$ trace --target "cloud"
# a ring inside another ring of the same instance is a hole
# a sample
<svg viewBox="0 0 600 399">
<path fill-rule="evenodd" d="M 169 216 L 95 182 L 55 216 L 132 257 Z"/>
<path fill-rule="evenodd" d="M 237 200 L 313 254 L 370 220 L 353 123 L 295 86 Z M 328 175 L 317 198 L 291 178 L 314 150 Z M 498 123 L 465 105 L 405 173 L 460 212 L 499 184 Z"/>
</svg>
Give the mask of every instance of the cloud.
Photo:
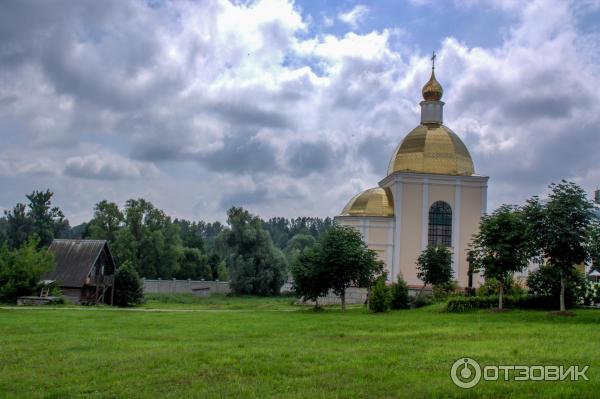
<svg viewBox="0 0 600 399">
<path fill-rule="evenodd" d="M 338 14 L 338 19 L 348 25 L 352 28 L 356 29 L 363 21 L 369 12 L 369 7 L 359 4 L 347 12 Z"/>
<path fill-rule="evenodd" d="M 112 154 L 90 154 L 83 156 L 77 156 L 68 158 L 65 162 L 64 174 L 69 176 L 92 179 L 108 180 L 123 179 L 135 179 L 147 177 L 154 177 L 159 173 L 157 168 L 153 164 L 149 163 L 135 162 L 125 158 Z"/>
<path fill-rule="evenodd" d="M 395 146 L 419 123 L 420 89 L 429 76 L 429 42 L 422 42 L 410 23 L 399 26 L 378 14 L 378 8 L 359 5 L 338 15 L 338 20 L 353 29 L 364 28 L 364 33 L 336 31 L 331 10 L 318 10 L 315 19 L 302 10 L 304 3 L 279 0 L 236 2 L 223 0 L 159 2 L 150 7 L 144 2 L 107 1 L 102 3 L 61 1 L 51 2 L 5 1 L 0 5 L 0 178 L 0 205 L 9 208 L 32 188 L 52 187 L 67 212 L 82 220 L 91 214 L 94 203 L 106 197 L 119 202 L 142 195 L 177 217 L 223 219 L 226 206 L 246 204 L 262 216 L 335 215 L 356 192 L 376 185 L 383 176 Z M 489 47 L 474 47 L 469 41 L 435 29 L 431 35 L 448 36 L 439 43 L 436 73 L 444 88 L 445 121 L 467 144 L 479 173 L 490 175 L 490 209 L 502 202 L 514 203 L 543 191 L 546 184 L 565 178 L 577 179 L 588 191 L 597 185 L 600 111 L 598 27 L 580 25 L 594 6 L 557 1 L 533 1 L 522 7 L 509 0 L 495 4 L 482 0 L 462 0 L 444 11 L 462 13 L 499 10 L 509 16 L 498 43 Z M 432 7 L 421 7 L 422 17 L 437 11 Z M 376 20 L 387 26 L 373 30 L 369 23 Z"/>
</svg>

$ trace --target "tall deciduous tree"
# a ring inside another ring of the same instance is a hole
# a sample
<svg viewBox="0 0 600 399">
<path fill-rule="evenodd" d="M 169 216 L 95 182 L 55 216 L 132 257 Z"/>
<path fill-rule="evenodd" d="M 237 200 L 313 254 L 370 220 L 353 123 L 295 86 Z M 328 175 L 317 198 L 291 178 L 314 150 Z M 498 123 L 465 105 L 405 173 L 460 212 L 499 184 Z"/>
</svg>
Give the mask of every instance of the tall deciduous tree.
<svg viewBox="0 0 600 399">
<path fill-rule="evenodd" d="M 319 243 L 303 251 L 298 253 L 298 256 L 294 257 L 290 265 L 291 272 L 293 279 L 293 284 L 292 288 L 297 297 L 307 301 L 314 301 L 316 310 L 319 306 L 318 298 L 327 295 L 330 288 L 330 283 L 323 263 L 321 257 L 322 251 Z"/>
<path fill-rule="evenodd" d="M 560 310 L 565 312 L 565 288 L 567 279 L 576 265 L 585 262 L 589 257 L 589 228 L 592 221 L 592 204 L 587 200 L 585 191 L 575 183 L 563 181 L 559 184 L 551 184 L 549 199 L 545 204 L 536 197 L 529 199 L 524 209 L 525 214 L 533 232 L 537 246 L 541 251 L 542 258 L 552 267 L 557 268 L 560 272 L 561 289 L 560 300 Z"/>
<path fill-rule="evenodd" d="M 16 248 L 22 246 L 33 234 L 38 237 L 38 245 L 41 247 L 47 247 L 55 237 L 58 237 L 70 227 L 62 212 L 58 207 L 53 207 L 51 201 L 53 194 L 49 189 L 45 191 L 34 191 L 26 197 L 30 202 L 26 205 L 19 203 L 10 211 L 6 211 L 8 241 L 12 248 Z"/>
<path fill-rule="evenodd" d="M 441 285 L 448 284 L 451 280 L 453 276 L 452 263 L 452 252 L 446 246 L 428 246 L 419 256 L 417 260 L 417 277 L 424 283 L 419 293 L 419 297 L 421 295 L 427 284 L 436 285 Z"/>
<path fill-rule="evenodd" d="M 233 291 L 239 294 L 272 295 L 278 295 L 286 274 L 287 263 L 282 251 L 275 247 L 267 231 L 263 229 L 261 220 L 244 209 L 235 207 L 228 210 L 228 222 L 230 229 L 223 232 L 222 239 L 231 253 L 228 259 L 231 276 L 230 284 Z"/>
<path fill-rule="evenodd" d="M 93 239 L 101 239 L 108 240 L 112 244 L 115 242 L 118 230 L 121 228 L 124 220 L 124 216 L 116 203 L 105 201 L 107 200 L 103 200 L 96 204 L 94 210 L 94 216 L 87 226 L 89 237 Z"/>
<path fill-rule="evenodd" d="M 527 265 L 533 254 L 533 246 L 529 233 L 528 224 L 522 211 L 514 206 L 503 205 L 491 214 L 482 217 L 479 227 L 479 231 L 474 237 L 469 253 L 472 264 L 476 270 L 482 270 L 486 278 L 496 278 L 499 282 L 499 297 L 498 308 L 503 309 L 503 294 L 508 287 L 512 276 L 514 272 L 522 271 Z"/>
</svg>

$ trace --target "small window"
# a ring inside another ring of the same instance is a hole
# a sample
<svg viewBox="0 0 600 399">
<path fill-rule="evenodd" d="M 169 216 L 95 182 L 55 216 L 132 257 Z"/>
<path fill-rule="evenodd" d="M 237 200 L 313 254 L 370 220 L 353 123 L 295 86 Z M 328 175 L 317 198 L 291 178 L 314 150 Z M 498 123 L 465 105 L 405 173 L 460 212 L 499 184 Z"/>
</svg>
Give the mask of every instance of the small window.
<svg viewBox="0 0 600 399">
<path fill-rule="evenodd" d="M 443 246 L 450 247 L 452 243 L 452 209 L 448 203 L 441 201 L 437 201 L 431 205 L 429 212 L 429 217 L 428 244 L 432 246 Z"/>
</svg>

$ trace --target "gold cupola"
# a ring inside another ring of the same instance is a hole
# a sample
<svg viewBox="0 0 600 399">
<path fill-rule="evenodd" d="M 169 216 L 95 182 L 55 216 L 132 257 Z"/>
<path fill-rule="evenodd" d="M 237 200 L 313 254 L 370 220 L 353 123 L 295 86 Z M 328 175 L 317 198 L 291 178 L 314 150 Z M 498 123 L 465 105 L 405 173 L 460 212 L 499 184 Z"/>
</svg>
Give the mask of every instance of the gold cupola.
<svg viewBox="0 0 600 399">
<path fill-rule="evenodd" d="M 425 173 L 451 175 L 471 175 L 475 174 L 473 162 L 468 150 L 457 134 L 443 124 L 443 108 L 444 104 L 441 100 L 443 89 L 435 77 L 433 64 L 430 78 L 423 88 L 422 93 L 425 100 L 420 102 L 421 110 L 421 124 L 414 129 L 407 135 L 396 149 L 389 164 L 388 175 L 396 172 Z M 436 57 L 434 53 L 431 59 L 433 63 Z"/>
<path fill-rule="evenodd" d="M 394 215 L 393 200 L 391 193 L 387 189 L 376 187 L 364 191 L 352 198 L 344 208 L 339 216 L 383 216 L 385 217 Z"/>
<path fill-rule="evenodd" d="M 432 67 L 431 76 L 428 82 L 423 86 L 422 90 L 422 94 L 425 101 L 440 101 L 443 95 L 443 89 L 441 85 L 437 80 L 435 76 L 435 69 L 436 68 Z"/>
</svg>

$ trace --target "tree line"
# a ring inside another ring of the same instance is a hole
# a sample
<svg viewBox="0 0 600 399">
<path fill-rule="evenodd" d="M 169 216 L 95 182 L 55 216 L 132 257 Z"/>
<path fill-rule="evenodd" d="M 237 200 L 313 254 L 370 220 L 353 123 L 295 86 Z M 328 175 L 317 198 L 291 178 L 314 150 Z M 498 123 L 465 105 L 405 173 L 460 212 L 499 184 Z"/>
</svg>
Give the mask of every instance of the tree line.
<svg viewBox="0 0 600 399">
<path fill-rule="evenodd" d="M 56 238 L 99 239 L 108 241 L 112 253 L 118 265 L 128 264 L 140 276 L 148 278 L 212 280 L 231 281 L 233 291 L 243 294 L 273 295 L 277 293 L 288 277 L 288 264 L 307 247 L 313 246 L 318 237 L 333 224 L 332 218 L 300 217 L 292 219 L 277 217 L 265 221 L 241 208 L 231 208 L 227 213 L 227 223 L 174 219 L 145 199 L 130 199 L 122 206 L 104 199 L 95 205 L 93 216 L 88 222 L 72 227 L 62 211 L 52 203 L 53 193 L 49 190 L 33 192 L 26 196 L 27 202 L 17 204 L 0 218 L 0 246 L 10 250 L 17 250 L 32 242 L 35 248 L 43 250 Z"/>
</svg>

